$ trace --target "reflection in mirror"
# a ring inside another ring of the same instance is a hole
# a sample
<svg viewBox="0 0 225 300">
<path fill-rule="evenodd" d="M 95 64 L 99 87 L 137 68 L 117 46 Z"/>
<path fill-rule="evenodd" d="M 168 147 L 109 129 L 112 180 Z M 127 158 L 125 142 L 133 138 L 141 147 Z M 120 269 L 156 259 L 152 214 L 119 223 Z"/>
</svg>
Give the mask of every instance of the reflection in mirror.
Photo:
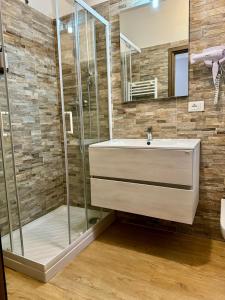
<svg viewBox="0 0 225 300">
<path fill-rule="evenodd" d="M 162 98 L 188 96 L 188 86 L 189 56 L 188 52 L 189 34 L 189 0 L 147 0 L 136 1 L 128 0 L 120 12 L 120 33 L 121 65 L 122 89 L 124 102 Z"/>
</svg>

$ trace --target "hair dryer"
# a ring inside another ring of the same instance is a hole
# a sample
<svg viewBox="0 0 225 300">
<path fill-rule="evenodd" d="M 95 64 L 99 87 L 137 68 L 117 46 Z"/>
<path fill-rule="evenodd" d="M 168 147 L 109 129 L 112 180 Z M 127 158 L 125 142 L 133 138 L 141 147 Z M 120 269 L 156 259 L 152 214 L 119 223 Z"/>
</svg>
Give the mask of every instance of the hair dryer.
<svg viewBox="0 0 225 300">
<path fill-rule="evenodd" d="M 207 67 L 211 67 L 212 68 L 212 72 L 213 80 L 215 88 L 215 93 L 214 104 L 218 104 L 219 94 L 220 82 L 222 74 L 223 74 L 223 68 L 222 66 L 224 62 L 225 64 L 225 45 L 221 45 L 223 46 L 218 46 L 205 49 L 204 49 L 202 53 L 196 54 L 192 54 L 191 57 L 191 63 L 193 64 L 199 62 L 204 61 Z"/>
</svg>

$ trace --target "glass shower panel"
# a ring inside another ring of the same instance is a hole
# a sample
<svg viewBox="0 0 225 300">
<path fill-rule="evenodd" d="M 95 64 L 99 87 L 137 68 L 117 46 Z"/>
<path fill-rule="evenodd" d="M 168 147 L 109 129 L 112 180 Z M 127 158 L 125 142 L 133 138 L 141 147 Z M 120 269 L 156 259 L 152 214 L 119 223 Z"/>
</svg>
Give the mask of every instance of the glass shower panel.
<svg viewBox="0 0 225 300">
<path fill-rule="evenodd" d="M 0 170 L 0 182 L 1 186 L 0 195 L 1 210 L 0 215 L 0 224 L 1 228 L 3 249 L 20 255 L 24 255 L 23 247 L 22 226 L 21 228 L 20 210 L 15 173 L 15 165 L 13 149 L 13 144 L 11 122 L 11 114 L 8 94 L 7 75 L 5 66 L 6 62 L 6 47 L 4 43 L 4 39 L 2 27 L 2 16 L 0 11 L 0 48 L 2 52 L 3 64 L 3 68 L 1 69 L 0 80 L 0 121 L 1 126 L 0 159 L 1 163 Z"/>
<path fill-rule="evenodd" d="M 78 62 L 80 70 L 80 85 L 81 89 L 80 94 L 80 114 L 82 122 L 81 139 L 83 163 L 84 189 L 84 199 L 87 216 L 87 228 L 89 228 L 99 221 L 103 215 L 102 209 L 91 206 L 90 174 L 89 171 L 89 146 L 91 144 L 109 139 L 108 100 L 108 88 L 107 65 L 107 59 L 106 28 L 104 24 L 96 17 L 78 4 L 76 5 L 77 41 L 79 45 L 77 52 Z"/>
<path fill-rule="evenodd" d="M 78 86 L 78 76 L 76 54 L 76 33 L 77 31 L 75 23 L 75 6 L 74 1 L 58 1 L 58 16 L 57 20 L 58 24 L 58 39 L 60 42 L 60 56 L 62 72 L 61 77 L 61 86 L 62 118 L 64 125 L 64 150 L 66 170 L 65 182 L 66 192 L 65 190 L 68 211 L 69 238 L 70 242 L 74 241 L 87 230 L 86 211 L 84 196 L 85 191 L 84 188 L 83 163 L 81 136 L 82 125 L 80 115 L 79 91 Z M 64 12 L 65 3 L 68 9 Z"/>
<path fill-rule="evenodd" d="M 88 151 L 88 147 L 90 144 L 98 142 L 100 139 L 100 132 L 99 115 L 98 88 L 97 84 L 98 78 L 96 63 L 96 43 L 95 20 L 91 14 L 89 13 L 78 4 L 75 5 L 76 34 L 76 52 L 78 68 L 79 70 L 78 79 L 80 91 L 79 92 L 80 116 L 81 138 L 82 176 L 83 174 L 83 200 L 86 216 L 86 229 L 88 229 L 92 217 L 91 212 L 87 209 L 90 205 L 90 195 L 89 172 Z M 98 212 L 94 211 L 93 217 L 98 217 Z"/>
<path fill-rule="evenodd" d="M 98 86 L 98 81 L 96 49 L 96 21 L 87 11 L 83 9 L 78 9 L 78 27 L 79 41 L 80 63 L 81 80 L 82 94 L 83 118 L 84 136 L 85 144 L 89 144 L 99 141 L 100 137 L 99 111 Z"/>
<path fill-rule="evenodd" d="M 66 135 L 64 138 L 66 163 L 67 167 L 67 200 L 69 216 L 69 222 L 71 241 L 73 241 L 99 220 L 103 214 L 101 209 L 91 206 L 90 178 L 89 169 L 88 149 L 90 144 L 109 139 L 108 98 L 107 50 L 106 35 L 106 29 L 104 24 L 90 12 L 82 7 L 79 3 L 68 0 L 69 1 L 59 1 L 58 26 L 62 67 L 61 86 L 62 84 L 62 103 Z M 65 14 L 65 2 L 67 9 Z"/>
</svg>

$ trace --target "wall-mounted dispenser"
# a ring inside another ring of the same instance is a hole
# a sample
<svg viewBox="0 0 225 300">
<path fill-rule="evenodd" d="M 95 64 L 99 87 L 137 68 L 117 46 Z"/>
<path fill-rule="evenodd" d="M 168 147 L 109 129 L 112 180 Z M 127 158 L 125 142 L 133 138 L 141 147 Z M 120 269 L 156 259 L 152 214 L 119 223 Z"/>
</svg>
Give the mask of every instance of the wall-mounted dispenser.
<svg viewBox="0 0 225 300">
<path fill-rule="evenodd" d="M 8 73 L 8 59 L 7 52 L 5 51 L 3 51 L 3 47 L 1 45 L 0 48 L 0 74 L 4 74 L 4 70 L 6 69 Z M 4 59 L 4 53 L 5 55 L 5 62 Z"/>
<path fill-rule="evenodd" d="M 191 57 L 191 62 L 192 64 L 203 61 L 205 62 L 206 66 L 212 68 L 212 74 L 215 87 L 215 93 L 214 104 L 218 103 L 219 96 L 219 92 L 221 80 L 221 78 L 223 75 L 223 70 L 224 72 L 223 66 L 225 63 L 225 45 L 221 45 L 223 46 L 218 46 L 205 49 L 204 49 L 202 53 L 196 54 L 192 54 Z"/>
</svg>

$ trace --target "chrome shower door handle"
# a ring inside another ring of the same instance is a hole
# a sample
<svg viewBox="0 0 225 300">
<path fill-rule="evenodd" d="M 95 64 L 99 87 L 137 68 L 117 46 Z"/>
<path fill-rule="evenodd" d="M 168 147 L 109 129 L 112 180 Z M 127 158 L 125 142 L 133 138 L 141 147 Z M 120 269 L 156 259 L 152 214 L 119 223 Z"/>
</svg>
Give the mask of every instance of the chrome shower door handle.
<svg viewBox="0 0 225 300">
<path fill-rule="evenodd" d="M 74 133 L 73 120 L 73 115 L 71 111 L 67 111 L 69 112 L 64 112 L 64 114 L 69 116 L 70 122 L 70 130 L 67 131 L 68 134 L 73 134 Z"/>
<path fill-rule="evenodd" d="M 3 137 L 6 137 L 10 135 L 9 133 L 5 132 L 4 125 L 4 116 L 8 116 L 9 114 L 9 112 L 3 111 L 2 110 L 0 114 L 1 118 L 1 123 L 2 133 Z"/>
</svg>

